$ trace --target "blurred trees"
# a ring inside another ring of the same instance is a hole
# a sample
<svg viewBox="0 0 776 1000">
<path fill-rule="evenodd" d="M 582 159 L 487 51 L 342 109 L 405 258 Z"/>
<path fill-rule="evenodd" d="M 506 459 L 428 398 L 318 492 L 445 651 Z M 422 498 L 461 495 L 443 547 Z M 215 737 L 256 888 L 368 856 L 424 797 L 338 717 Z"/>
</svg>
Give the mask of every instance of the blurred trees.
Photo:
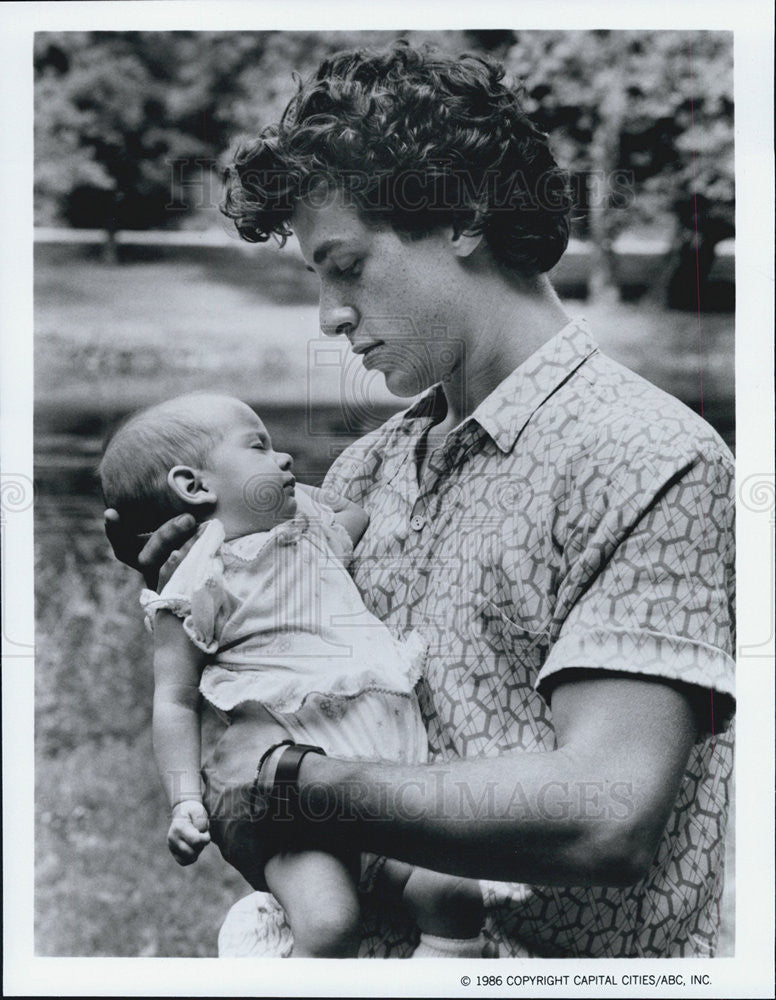
<svg viewBox="0 0 776 1000">
<path fill-rule="evenodd" d="M 36 184 L 38 220 L 49 221 L 60 219 L 76 227 L 101 228 L 112 234 L 119 229 L 146 229 L 167 223 L 171 192 L 169 162 L 208 154 L 210 148 L 180 109 L 178 80 L 183 61 L 176 36 L 132 33 L 69 33 L 53 36 L 38 33 L 35 46 L 36 86 Z"/>
<path fill-rule="evenodd" d="M 578 234 L 592 239 L 598 255 L 597 277 L 603 284 L 616 278 L 612 244 L 626 228 L 671 237 L 662 287 L 654 291 L 680 304 L 685 291 L 696 294 L 696 228 L 701 281 L 709 271 L 716 242 L 734 234 L 733 86 L 732 35 L 712 32 L 602 31 L 564 33 L 541 31 L 520 33 L 503 58 L 508 71 L 525 82 L 526 108 L 550 134 L 559 160 L 571 170 L 580 213 Z"/>
<path fill-rule="evenodd" d="M 237 133 L 249 130 L 279 114 L 295 89 L 291 70 L 310 71 L 323 56 L 366 35 L 372 40 L 384 42 L 398 33 L 142 32 L 37 33 L 35 41 L 35 99 L 36 221 L 40 224 L 63 222 L 77 228 L 101 228 L 108 232 L 176 225 L 183 214 L 216 204 L 218 192 L 206 175 Z"/>
<path fill-rule="evenodd" d="M 36 37 L 36 220 L 116 231 L 176 225 L 186 213 L 218 202 L 218 184 L 206 181 L 211 167 L 224 155 L 235 135 L 277 118 L 294 90 L 292 69 L 306 75 L 327 53 L 358 44 L 383 44 L 400 35 L 416 41 L 431 39 L 448 52 L 491 51 L 524 86 L 526 108 L 551 135 L 559 160 L 571 170 L 578 207 L 574 231 L 596 247 L 597 282 L 604 287 L 616 279 L 612 244 L 626 228 L 673 238 L 663 291 L 679 294 L 688 281 L 695 287 L 695 228 L 702 274 L 710 264 L 715 243 L 734 232 L 732 37 L 729 33 L 661 31 L 499 31 L 456 32 L 141 32 L 39 33 Z"/>
</svg>

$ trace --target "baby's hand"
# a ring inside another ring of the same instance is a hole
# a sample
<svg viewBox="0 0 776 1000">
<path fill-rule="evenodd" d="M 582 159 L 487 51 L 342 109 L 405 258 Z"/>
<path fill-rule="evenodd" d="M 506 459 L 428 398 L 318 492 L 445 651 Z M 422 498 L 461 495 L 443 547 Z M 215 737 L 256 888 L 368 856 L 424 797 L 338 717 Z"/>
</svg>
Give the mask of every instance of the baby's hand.
<svg viewBox="0 0 776 1000">
<path fill-rule="evenodd" d="M 167 838 L 168 846 L 176 861 L 183 867 L 194 863 L 203 849 L 210 841 L 208 815 L 204 805 L 198 800 L 186 800 L 175 805 Z"/>
</svg>

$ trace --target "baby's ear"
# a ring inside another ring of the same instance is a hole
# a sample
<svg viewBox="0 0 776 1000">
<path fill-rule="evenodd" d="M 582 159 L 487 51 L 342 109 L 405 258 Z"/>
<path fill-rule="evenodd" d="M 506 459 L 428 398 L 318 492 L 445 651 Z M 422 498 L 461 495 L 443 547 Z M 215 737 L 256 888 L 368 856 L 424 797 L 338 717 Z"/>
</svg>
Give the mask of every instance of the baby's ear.
<svg viewBox="0 0 776 1000">
<path fill-rule="evenodd" d="M 211 505 L 216 503 L 217 499 L 216 494 L 205 485 L 200 472 L 190 467 L 180 465 L 174 467 L 169 471 L 167 481 L 170 488 L 178 497 L 188 505 L 197 506 L 206 504 Z"/>
</svg>

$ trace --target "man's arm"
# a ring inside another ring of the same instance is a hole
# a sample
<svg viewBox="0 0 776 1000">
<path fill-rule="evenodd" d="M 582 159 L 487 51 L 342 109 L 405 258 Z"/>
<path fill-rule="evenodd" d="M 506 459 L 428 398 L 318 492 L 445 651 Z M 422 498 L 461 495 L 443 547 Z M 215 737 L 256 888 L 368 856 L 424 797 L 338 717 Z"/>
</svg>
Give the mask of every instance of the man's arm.
<svg viewBox="0 0 776 1000">
<path fill-rule="evenodd" d="M 648 870 L 674 802 L 698 728 L 690 697 L 680 686 L 627 674 L 593 677 L 570 670 L 560 674 L 551 700 L 558 747 L 550 752 L 511 752 L 499 757 L 424 766 L 395 766 L 378 763 L 345 762 L 308 754 L 302 762 L 299 777 L 302 807 L 312 816 L 356 817 L 356 823 L 338 822 L 336 831 L 341 840 L 352 835 L 354 846 L 419 865 L 464 876 L 559 885 L 628 885 L 642 878 Z"/>
</svg>

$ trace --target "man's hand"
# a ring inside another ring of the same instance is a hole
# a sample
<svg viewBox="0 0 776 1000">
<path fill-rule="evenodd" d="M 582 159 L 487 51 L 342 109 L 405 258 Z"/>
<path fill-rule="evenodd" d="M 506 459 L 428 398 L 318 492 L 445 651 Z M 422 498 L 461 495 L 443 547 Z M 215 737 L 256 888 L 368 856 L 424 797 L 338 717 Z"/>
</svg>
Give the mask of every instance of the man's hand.
<svg viewBox="0 0 776 1000">
<path fill-rule="evenodd" d="M 187 866 L 195 862 L 201 852 L 210 841 L 208 814 L 202 802 L 195 800 L 187 800 L 176 804 L 173 810 L 171 822 L 167 837 L 168 847 L 180 866 Z"/>
<path fill-rule="evenodd" d="M 166 522 L 150 536 L 139 536 L 126 532 L 121 524 L 117 511 L 109 509 L 104 512 L 105 531 L 116 558 L 142 574 L 146 584 L 151 590 L 162 589 L 187 551 L 183 547 L 187 541 L 193 540 L 197 527 L 196 519 L 191 514 L 182 514 Z"/>
</svg>

